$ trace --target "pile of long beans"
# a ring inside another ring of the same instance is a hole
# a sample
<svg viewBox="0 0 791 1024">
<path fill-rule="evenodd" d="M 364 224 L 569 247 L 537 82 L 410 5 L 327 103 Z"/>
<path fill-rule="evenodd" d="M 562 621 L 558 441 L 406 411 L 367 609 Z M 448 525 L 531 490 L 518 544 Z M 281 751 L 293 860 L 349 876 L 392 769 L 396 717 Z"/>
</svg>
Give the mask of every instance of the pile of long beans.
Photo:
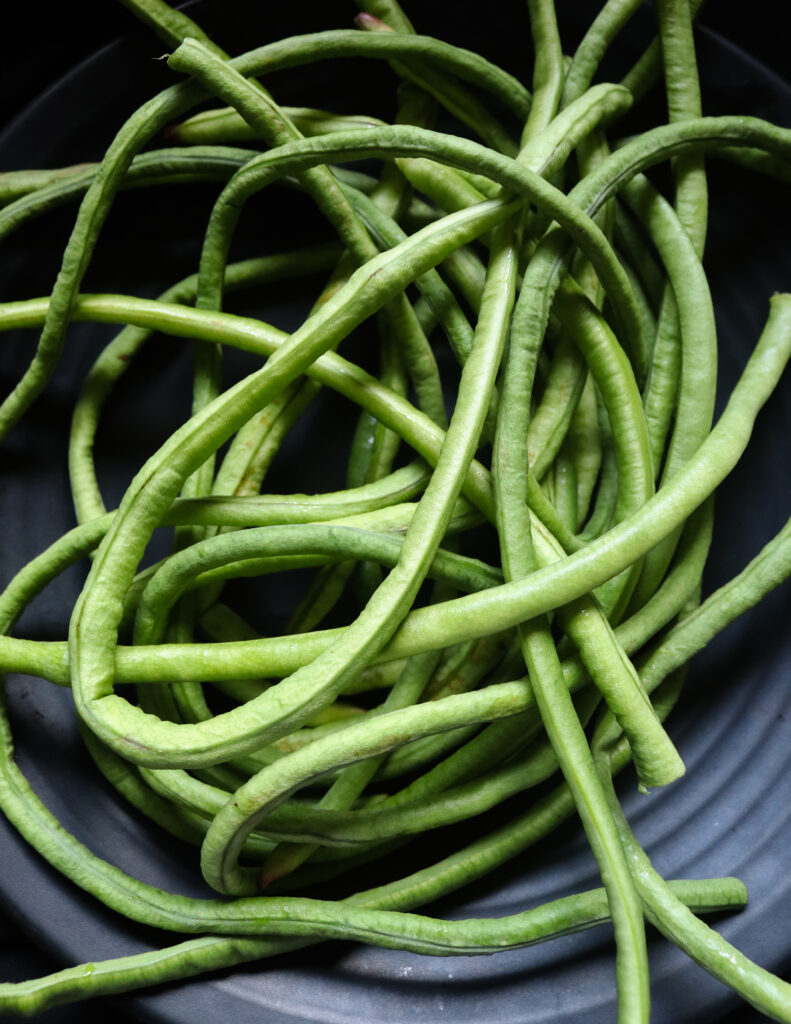
<svg viewBox="0 0 791 1024">
<path fill-rule="evenodd" d="M 168 44 L 175 84 L 148 101 L 121 126 L 100 165 L 0 175 L 0 238 L 78 197 L 79 210 L 50 295 L 0 304 L 0 330 L 39 329 L 29 365 L 0 408 L 3 438 L 49 384 L 75 320 L 123 325 L 92 366 L 75 404 L 69 441 L 69 470 L 77 524 L 20 571 L 0 595 L 0 668 L 70 687 L 87 750 L 122 799 L 194 850 L 213 900 L 164 893 L 100 859 L 61 827 L 35 794 L 14 761 L 9 721 L 1 710 L 0 803 L 8 819 L 53 867 L 121 915 L 192 938 L 161 949 L 0 987 L 0 1010 L 31 1015 L 55 1004 L 195 975 L 335 937 L 434 955 L 493 953 L 612 922 L 620 1022 L 649 1020 L 646 920 L 761 1012 L 791 1022 L 791 986 L 750 961 L 701 920 L 700 913 L 743 907 L 747 892 L 736 878 L 664 881 L 653 869 L 621 811 L 611 777 L 632 762 L 640 789 L 670 785 L 685 768 L 662 722 L 678 699 L 687 659 L 791 572 L 791 534 L 787 525 L 733 581 L 701 601 L 701 580 L 712 532 L 713 494 L 743 454 L 757 416 L 791 356 L 791 294 L 771 297 L 767 324 L 715 425 L 717 343 L 711 297 L 702 262 L 708 212 L 704 156 L 721 157 L 787 178 L 791 132 L 750 117 L 702 117 L 689 0 L 657 0 L 657 38 L 620 83 L 591 85 L 602 57 L 640 3 L 608 0 L 571 58 L 565 57 L 552 0 L 528 0 L 534 62 L 530 89 L 480 56 L 417 33 L 395 0 L 367 2 L 352 27 L 279 40 L 231 59 L 190 18 L 158 0 L 122 0 Z M 120 189 L 207 180 L 219 183 L 195 273 L 156 298 L 79 292 L 106 220 Z M 93 453 L 102 413 L 127 368 L 155 331 L 194 341 L 192 414 L 141 467 L 116 510 L 107 511 Z M 412 911 L 497 869 L 576 814 L 600 868 L 603 886 L 500 919 L 447 921 Z M 360 407 L 343 490 L 317 494 L 266 494 L 267 471 L 290 432 L 323 387 Z M 263 83 L 272 71 L 349 55 L 387 62 L 399 87 L 395 122 L 278 105 Z M 329 223 L 338 241 L 230 263 L 234 236 L 248 201 L 268 186 L 301 190 Z M 335 901 L 301 895 L 316 883 L 352 885 L 357 869 L 436 829 L 470 819 L 518 795 L 517 816 L 426 867 Z M 222 312 L 225 293 L 320 274 L 327 279 L 304 322 L 289 335 L 258 319 Z M 299 570 L 315 571 L 282 636 L 261 637 L 233 601 L 232 580 Z M 69 566 L 90 558 L 90 569 L 70 618 L 67 642 L 14 639 L 13 626 L 28 604 Z M 622 139 L 618 122 L 651 88 L 665 83 L 668 123 Z M 378 377 L 335 352 L 370 317 L 379 330 Z M 226 346 L 254 354 L 261 367 L 225 388 L 221 371 Z M 141 569 L 153 533 L 172 527 L 172 554 Z M 644 172 L 670 161 L 673 194 L 664 197 Z M 339 609 L 354 609 L 346 626 L 325 625 Z M 456 371 L 440 373 L 442 347 L 451 351 Z"/>
</svg>

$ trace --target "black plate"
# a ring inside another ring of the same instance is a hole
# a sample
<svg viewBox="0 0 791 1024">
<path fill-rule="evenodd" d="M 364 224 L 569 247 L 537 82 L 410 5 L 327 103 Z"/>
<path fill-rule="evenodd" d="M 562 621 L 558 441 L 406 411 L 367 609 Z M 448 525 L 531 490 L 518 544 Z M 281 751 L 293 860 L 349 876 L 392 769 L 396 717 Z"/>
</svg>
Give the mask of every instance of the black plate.
<svg viewBox="0 0 791 1024">
<path fill-rule="evenodd" d="M 687 764 L 687 776 L 668 790 L 639 798 L 632 777 L 623 780 L 624 803 L 637 832 L 666 878 L 737 874 L 747 883 L 752 900 L 746 912 L 717 922 L 724 935 L 761 964 L 781 972 L 791 967 L 791 873 L 787 856 L 791 843 L 791 645 L 787 634 L 789 588 L 782 588 L 694 661 L 687 696 L 668 726 Z M 198 1019 L 323 1024 L 354 1019 L 386 1024 L 467 1020 L 481 1022 L 611 1021 L 614 1017 L 613 948 L 605 928 L 534 948 L 491 957 L 436 959 L 341 944 L 121 999 L 125 1011 L 146 1021 L 186 1022 Z M 164 840 L 97 779 L 76 737 L 69 693 L 35 680 L 14 678 L 9 689 L 20 763 L 47 806 L 98 854 L 152 884 L 194 895 L 208 894 L 184 846 Z M 706 256 L 721 334 L 721 396 L 727 396 L 761 327 L 771 292 L 791 288 L 791 205 L 780 187 L 716 165 L 712 167 L 712 227 Z M 140 101 L 171 80 L 166 68 L 150 59 L 163 48 L 141 33 L 88 59 L 24 112 L 0 140 L 2 166 L 56 165 L 98 156 L 119 123 Z M 74 389 L 108 330 L 85 324 L 72 332 L 62 371 L 4 450 L 2 579 L 72 524 L 62 451 Z M 2 822 L 0 893 L 24 930 L 62 963 L 124 955 L 177 939 L 122 921 L 59 877 Z M 84 288 L 154 294 L 195 267 L 199 237 L 191 224 L 204 222 L 215 190 L 200 186 L 173 200 L 174 193 L 126 195 L 119 203 Z M 751 449 L 718 497 L 716 537 L 706 584 L 709 590 L 736 573 L 783 522 L 791 506 L 784 440 L 791 432 L 788 380 L 761 418 Z M 110 500 L 116 501 L 135 466 L 186 415 L 187 397 L 180 383 L 187 358 L 185 348 L 163 340 L 153 356 L 158 372 L 154 390 L 148 388 L 150 370 L 133 370 L 110 415 L 99 454 Z M 441 905 L 440 912 L 453 916 L 505 914 L 597 883 L 595 867 L 574 827 L 556 841 L 528 853 L 491 880 Z M 791 124 L 791 89 L 743 53 L 705 32 L 699 38 L 706 113 L 748 112 Z M 657 936 L 650 937 L 655 1020 L 660 1023 L 717 1020 L 740 1005 L 733 995 Z M 47 293 L 75 210 L 70 207 L 6 242 L 2 281 L 3 299 Z M 350 63 L 351 78 L 317 67 L 306 78 L 288 74 L 272 86 L 281 102 L 309 102 L 390 113 L 385 71 Z M 441 4 L 420 5 L 420 28 L 475 48 L 519 72 L 523 31 L 503 31 L 503 25 L 525 26 L 522 5 L 503 4 L 498 24 L 480 27 L 469 17 L 444 26 Z M 237 4 L 226 46 L 349 22 L 346 4 L 309 4 L 267 23 L 266 4 Z M 311 235 L 298 199 L 280 197 L 258 205 L 239 254 L 278 248 L 297 217 L 297 234 Z M 37 601 L 20 625 L 24 635 L 60 639 L 83 573 L 75 569 Z M 288 327 L 304 310 L 295 290 L 281 289 L 266 306 L 266 318 Z M 32 337 L 4 338 L 0 366 L 5 390 L 22 365 Z M 332 459 L 332 440 L 319 432 L 312 462 L 326 477 L 309 486 L 331 486 L 341 469 Z M 304 487 L 303 468 L 275 465 L 270 488 Z M 339 433 L 350 429 L 354 416 L 328 395 L 321 413 L 337 417 Z M 248 7 L 260 30 L 238 28 Z M 109 462 L 117 445 L 127 462 Z"/>
</svg>

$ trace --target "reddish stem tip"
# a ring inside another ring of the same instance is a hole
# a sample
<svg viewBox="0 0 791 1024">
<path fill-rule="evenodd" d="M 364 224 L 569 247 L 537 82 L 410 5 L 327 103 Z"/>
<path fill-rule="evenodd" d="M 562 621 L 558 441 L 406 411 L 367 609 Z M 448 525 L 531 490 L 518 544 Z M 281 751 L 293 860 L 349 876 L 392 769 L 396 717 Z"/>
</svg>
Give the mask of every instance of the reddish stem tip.
<svg viewBox="0 0 791 1024">
<path fill-rule="evenodd" d="M 357 27 L 364 30 L 372 31 L 393 31 L 385 22 L 373 15 L 367 12 L 362 12 L 354 17 L 354 22 Z"/>
</svg>

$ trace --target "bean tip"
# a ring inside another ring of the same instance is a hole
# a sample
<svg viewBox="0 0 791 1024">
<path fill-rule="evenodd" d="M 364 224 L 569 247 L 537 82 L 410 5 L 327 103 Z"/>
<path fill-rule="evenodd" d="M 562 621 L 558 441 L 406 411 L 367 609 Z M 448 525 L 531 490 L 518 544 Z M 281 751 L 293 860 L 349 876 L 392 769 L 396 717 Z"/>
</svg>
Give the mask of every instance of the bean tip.
<svg viewBox="0 0 791 1024">
<path fill-rule="evenodd" d="M 268 871 L 263 868 L 259 875 L 259 891 L 262 892 L 266 891 L 269 886 L 278 881 L 280 876 L 276 873 Z"/>
<path fill-rule="evenodd" d="M 162 131 L 163 140 L 168 143 L 178 142 L 182 142 L 181 133 L 181 127 L 178 123 L 174 123 L 166 126 Z"/>
<path fill-rule="evenodd" d="M 369 31 L 393 31 L 392 28 L 379 18 L 367 12 L 361 12 L 354 17 L 354 23 L 358 28 Z"/>
</svg>

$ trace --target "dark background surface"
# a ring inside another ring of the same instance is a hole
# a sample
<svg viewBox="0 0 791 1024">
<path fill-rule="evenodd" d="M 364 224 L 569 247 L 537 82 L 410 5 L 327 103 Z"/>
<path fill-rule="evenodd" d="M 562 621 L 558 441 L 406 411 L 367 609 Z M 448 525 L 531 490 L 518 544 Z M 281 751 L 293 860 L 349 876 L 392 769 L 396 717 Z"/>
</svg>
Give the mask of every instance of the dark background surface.
<svg viewBox="0 0 791 1024">
<path fill-rule="evenodd" d="M 6 35 L 1 76 L 3 85 L 0 95 L 0 126 L 4 124 L 52 82 L 98 48 L 127 33 L 136 34 L 142 41 L 148 33 L 138 27 L 129 12 L 112 0 L 82 0 L 78 5 L 51 1 L 15 5 L 15 27 Z M 791 27 L 791 6 L 783 0 L 751 0 L 748 4 L 722 0 L 709 0 L 698 22 L 719 33 L 759 59 L 783 77 L 790 78 L 788 32 Z M 476 10 L 479 5 L 470 3 L 453 3 L 454 18 Z M 420 3 L 403 4 L 414 23 L 420 28 Z M 581 11 L 595 10 L 599 5 L 586 0 L 574 1 Z M 357 8 L 350 2 L 350 21 Z M 227 7 L 233 7 L 234 0 L 223 0 Z"/>
<path fill-rule="evenodd" d="M 4 126 L 39 94 L 82 60 L 119 36 L 129 32 L 144 45 L 148 35 L 120 5 L 105 0 L 98 2 L 36 4 L 18 5 L 16 14 L 19 20 L 6 41 L 0 93 L 0 127 Z M 791 20 L 787 4 L 771 0 L 754 0 L 748 5 L 712 1 L 700 19 L 700 23 L 721 34 L 758 58 L 782 77 L 791 78 L 788 68 L 788 30 Z M 0 960 L 3 978 L 36 976 L 58 967 L 20 936 L 18 931 L 0 917 Z M 49 1024 L 64 1024 L 84 1019 L 84 1009 L 67 1007 L 48 1012 L 44 1018 Z M 744 1008 L 728 1019 L 729 1024 L 761 1019 Z M 133 1019 L 113 1003 L 111 1011 L 115 1020 L 122 1024 Z M 405 4 L 406 9 L 420 28 L 420 4 Z M 453 4 L 454 11 L 466 10 L 465 5 Z M 350 2 L 350 19 L 355 10 Z M 749 8 L 749 17 L 745 17 L 745 7 Z"/>
</svg>

